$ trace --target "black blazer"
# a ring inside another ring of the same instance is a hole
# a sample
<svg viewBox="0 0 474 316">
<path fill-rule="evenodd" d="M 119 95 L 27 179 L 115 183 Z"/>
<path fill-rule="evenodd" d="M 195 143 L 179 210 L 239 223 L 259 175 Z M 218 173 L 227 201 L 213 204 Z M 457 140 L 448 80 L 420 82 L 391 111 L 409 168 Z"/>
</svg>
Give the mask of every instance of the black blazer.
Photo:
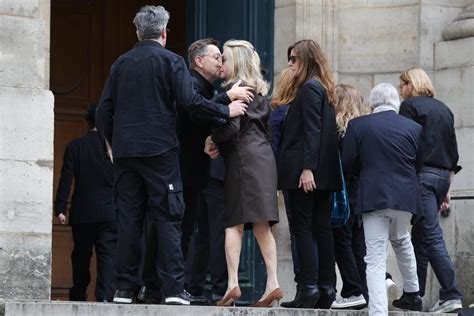
<svg viewBox="0 0 474 316">
<path fill-rule="evenodd" d="M 342 156 L 344 171 L 350 175 L 360 174 L 357 191 L 356 214 L 375 210 L 390 209 L 405 211 L 417 214 L 421 211 L 421 203 L 416 172 L 420 163 L 420 154 L 419 147 L 422 135 L 422 127 L 413 121 L 399 115 L 393 111 L 385 111 L 356 118 L 350 121 L 343 141 Z"/>
<path fill-rule="evenodd" d="M 64 156 L 62 169 L 56 196 L 55 207 L 55 212 L 56 216 L 62 213 L 67 214 L 67 202 L 73 179 L 74 179 L 74 189 L 69 217 L 69 223 L 73 224 L 112 221 L 116 221 L 116 215 L 113 206 L 113 170 L 111 161 L 103 157 L 102 145 L 98 136 L 97 132 L 91 131 L 84 136 L 74 140 L 67 145 Z"/>
<path fill-rule="evenodd" d="M 317 189 L 324 190 L 339 191 L 342 187 L 341 176 L 339 164 L 338 141 L 338 136 L 335 118 L 335 111 L 333 106 L 329 104 L 325 89 L 317 79 L 311 79 L 303 84 L 288 111 L 277 154 L 278 184 L 278 189 L 297 189 L 302 169 L 312 169 Z"/>
<path fill-rule="evenodd" d="M 178 112 L 177 121 L 177 131 L 180 147 L 180 153 L 179 157 L 181 174 L 184 186 L 199 190 L 206 187 L 210 173 L 211 159 L 204 151 L 204 145 L 206 137 L 210 135 L 212 126 L 222 123 L 220 119 L 209 120 L 187 111 L 182 106 L 177 107 Z M 191 70 L 192 81 L 194 89 L 198 94 L 209 100 L 211 99 L 222 104 L 227 104 L 231 102 L 226 93 L 220 94 L 213 98 L 214 89 L 211 83 L 209 82 L 196 71 Z M 222 171 L 222 178 L 225 176 Z"/>
</svg>

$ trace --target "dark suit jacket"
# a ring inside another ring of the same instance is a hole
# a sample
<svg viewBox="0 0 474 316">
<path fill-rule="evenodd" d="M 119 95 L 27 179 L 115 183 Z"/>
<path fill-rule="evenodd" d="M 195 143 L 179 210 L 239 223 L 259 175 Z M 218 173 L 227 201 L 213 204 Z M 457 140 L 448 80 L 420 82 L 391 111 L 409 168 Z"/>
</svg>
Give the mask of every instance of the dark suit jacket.
<svg viewBox="0 0 474 316">
<path fill-rule="evenodd" d="M 206 137 L 210 135 L 211 131 L 211 127 L 220 123 L 220 119 L 206 120 L 206 119 L 188 112 L 182 107 L 178 107 L 177 128 L 177 132 L 180 145 L 180 169 L 184 186 L 199 190 L 205 188 L 209 178 L 211 162 L 209 157 L 204 151 L 204 144 Z M 203 77 L 198 72 L 191 70 L 192 81 L 195 91 L 206 99 L 212 99 L 217 102 L 224 104 L 231 103 L 226 93 L 220 94 L 213 98 L 213 86 Z M 222 171 L 222 180 L 224 175 Z"/>
<path fill-rule="evenodd" d="M 335 111 L 333 106 L 329 104 L 325 89 L 317 79 L 309 79 L 300 89 L 288 111 L 277 154 L 278 178 L 278 189 L 297 189 L 302 169 L 311 169 L 313 173 L 317 189 L 324 190 L 339 191 L 342 187 L 341 175 L 339 165 L 338 136 L 335 118 Z"/>
<path fill-rule="evenodd" d="M 416 214 L 421 210 L 421 202 L 416 173 L 420 157 L 419 146 L 422 134 L 422 127 L 413 121 L 399 115 L 393 111 L 385 111 L 356 118 L 350 121 L 343 141 L 342 158 L 344 170 L 347 174 L 360 174 L 357 192 L 356 213 L 358 214 L 375 210 L 392 209 L 410 212 Z"/>
<path fill-rule="evenodd" d="M 73 179 L 74 179 L 74 189 L 69 217 L 70 224 L 91 223 L 109 221 L 116 221 L 116 215 L 113 206 L 113 182 L 114 184 L 112 163 L 108 159 L 104 159 L 101 142 L 96 132 L 91 131 L 84 136 L 74 140 L 67 145 L 64 156 L 62 169 L 56 196 L 55 207 L 55 212 L 57 216 L 61 213 L 67 214 L 67 202 Z"/>
<path fill-rule="evenodd" d="M 159 155 L 179 146 L 176 131 L 176 104 L 181 105 L 191 112 L 204 117 L 210 118 L 219 117 L 225 122 L 228 117 L 229 111 L 228 107 L 205 99 L 193 89 L 191 77 L 183 58 L 164 48 L 160 43 L 150 40 L 145 40 L 137 43 L 134 48 L 119 57 L 112 67 L 103 91 L 96 115 L 97 129 L 101 134 L 112 146 L 114 157 L 145 157 Z"/>
</svg>

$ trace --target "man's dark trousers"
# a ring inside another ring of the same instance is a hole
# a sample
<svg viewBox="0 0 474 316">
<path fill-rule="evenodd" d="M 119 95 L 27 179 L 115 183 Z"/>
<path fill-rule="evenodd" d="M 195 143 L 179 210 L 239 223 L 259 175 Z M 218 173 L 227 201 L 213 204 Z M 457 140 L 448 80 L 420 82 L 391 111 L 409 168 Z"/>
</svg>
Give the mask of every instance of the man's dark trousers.
<svg viewBox="0 0 474 316">
<path fill-rule="evenodd" d="M 190 265 L 192 268 L 188 276 L 187 282 L 189 292 L 194 295 L 203 295 L 202 291 L 204 286 L 208 267 L 209 267 L 212 287 L 211 292 L 217 295 L 224 295 L 227 288 L 227 270 L 225 254 L 225 230 L 224 207 L 224 185 L 222 181 L 210 177 L 207 188 L 204 191 L 204 196 L 201 202 L 200 212 L 198 220 L 199 231 L 194 240 L 195 250 L 195 255 Z"/>
<path fill-rule="evenodd" d="M 148 220 L 147 248 L 150 246 L 148 242 L 151 238 L 156 241 L 157 255 L 154 259 L 146 256 L 145 260 L 156 261 L 155 267 L 165 296 L 177 295 L 184 290 L 184 277 L 183 258 L 181 250 L 181 224 L 184 212 L 184 207 L 177 149 L 173 149 L 159 155 L 148 157 L 118 158 L 114 159 L 115 194 L 118 216 L 117 269 L 117 280 L 116 285 L 119 290 L 127 289 L 136 290 L 139 285 L 138 268 L 141 260 L 140 239 L 142 235 L 145 215 Z M 149 263 L 145 266 L 154 266 Z"/>
<path fill-rule="evenodd" d="M 107 222 L 71 224 L 74 246 L 71 257 L 73 268 L 73 286 L 70 290 L 70 300 L 86 301 L 85 294 L 90 281 L 90 263 L 93 246 L 95 248 L 97 259 L 97 279 L 95 291 L 95 296 L 97 301 L 112 301 L 115 289 L 114 282 L 114 274 L 115 254 L 117 235 L 117 223 L 112 221 L 105 221 Z"/>
<path fill-rule="evenodd" d="M 421 297 L 425 294 L 428 261 L 430 263 L 441 286 L 439 300 L 462 299 L 463 296 L 458 289 L 456 284 L 455 273 L 451 259 L 448 254 L 443 237 L 443 233 L 439 223 L 439 209 L 442 202 L 448 191 L 450 182 L 449 177 L 449 171 L 441 169 L 428 167 L 424 167 L 418 174 L 418 179 L 423 208 L 423 218 L 414 225 L 412 229 L 412 241 L 415 252 L 417 264 L 417 270 Z"/>
</svg>

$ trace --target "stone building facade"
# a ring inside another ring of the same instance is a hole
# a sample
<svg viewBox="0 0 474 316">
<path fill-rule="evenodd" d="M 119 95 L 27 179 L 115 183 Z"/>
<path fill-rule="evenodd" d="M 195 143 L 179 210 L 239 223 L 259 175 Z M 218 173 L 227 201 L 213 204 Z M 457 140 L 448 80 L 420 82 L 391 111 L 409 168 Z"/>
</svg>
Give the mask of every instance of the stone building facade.
<svg viewBox="0 0 474 316">
<path fill-rule="evenodd" d="M 407 68 L 418 66 L 427 70 L 434 82 L 438 98 L 447 103 L 455 114 L 460 160 L 464 170 L 455 178 L 451 216 L 441 219 L 450 254 L 454 261 L 460 286 L 468 303 L 474 303 L 474 213 L 474 179 L 474 12 L 472 0 L 275 0 L 274 49 L 276 76 L 286 65 L 286 48 L 298 39 L 311 38 L 321 43 L 332 63 L 338 82 L 352 84 L 366 95 L 376 83 L 388 82 L 398 86 L 398 75 Z M 51 240 L 53 161 L 54 99 L 49 87 L 50 0 L 1 0 L 0 6 L 0 207 L 0 298 L 49 299 L 51 284 Z M 281 221 L 276 230 L 279 253 L 279 273 L 288 296 L 293 294 L 291 258 L 283 206 L 281 203 Z M 437 299 L 438 284 L 431 272 L 425 303 L 431 306 Z M 389 268 L 400 282 L 393 254 L 389 257 Z"/>
<path fill-rule="evenodd" d="M 446 103 L 454 113 L 460 160 L 463 169 L 456 177 L 453 185 L 451 215 L 441 220 L 449 253 L 453 259 L 459 285 L 465 296 L 465 302 L 472 304 L 474 300 L 474 215 L 474 158 L 474 0 L 456 0 L 276 0 L 275 11 L 275 76 L 286 66 L 287 45 L 301 39 L 311 38 L 319 42 L 325 50 L 331 62 L 338 83 L 352 84 L 367 96 L 371 88 L 380 82 L 388 82 L 397 87 L 399 83 L 398 78 L 401 72 L 411 67 L 420 67 L 426 70 L 432 79 L 437 93 L 436 97 Z M 429 276 L 424 302 L 426 306 L 432 306 L 438 298 L 439 285 L 432 271 Z M 291 252 L 279 252 L 281 276 L 291 274 Z M 390 252 L 388 270 L 394 275 L 401 295 L 401 279 L 393 252 Z M 280 240 L 284 240 L 285 228 L 279 225 Z M 291 277 L 284 280 L 292 285 Z"/>
</svg>

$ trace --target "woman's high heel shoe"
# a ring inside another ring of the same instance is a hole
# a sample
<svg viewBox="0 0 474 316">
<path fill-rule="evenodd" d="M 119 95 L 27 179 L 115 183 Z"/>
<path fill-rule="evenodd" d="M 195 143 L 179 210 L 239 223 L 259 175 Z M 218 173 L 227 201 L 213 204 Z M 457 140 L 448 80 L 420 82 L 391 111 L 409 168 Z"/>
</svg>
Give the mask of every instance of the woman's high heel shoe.
<svg viewBox="0 0 474 316">
<path fill-rule="evenodd" d="M 283 296 L 283 292 L 281 288 L 277 288 L 270 293 L 269 293 L 265 299 L 255 302 L 257 303 L 252 304 L 252 307 L 272 307 L 275 301 L 276 302 L 278 306 L 279 302 Z"/>
<path fill-rule="evenodd" d="M 236 286 L 225 295 L 222 300 L 218 301 L 216 304 L 216 306 L 227 306 L 234 305 L 236 300 L 241 297 L 241 292 L 239 286 Z"/>
</svg>

